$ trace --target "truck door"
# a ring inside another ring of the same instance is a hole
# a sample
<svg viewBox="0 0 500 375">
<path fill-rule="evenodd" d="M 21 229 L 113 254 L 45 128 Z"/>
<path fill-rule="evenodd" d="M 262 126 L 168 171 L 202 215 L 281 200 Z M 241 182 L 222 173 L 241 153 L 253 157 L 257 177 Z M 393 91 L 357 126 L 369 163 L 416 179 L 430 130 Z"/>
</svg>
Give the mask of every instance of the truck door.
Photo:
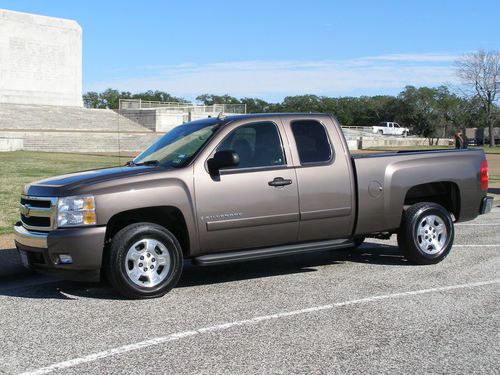
<svg viewBox="0 0 500 375">
<path fill-rule="evenodd" d="M 337 133 L 337 128 L 330 117 L 304 119 L 290 118 L 285 117 L 283 121 L 289 135 L 293 138 L 295 150 L 292 145 L 292 153 L 296 167 L 299 192 L 299 208 L 300 214 L 299 241 L 319 240 L 323 239 L 348 238 L 353 230 L 354 220 L 354 190 L 353 173 L 349 153 L 344 147 L 342 135 Z"/>
<path fill-rule="evenodd" d="M 195 165 L 195 193 L 201 249 L 203 253 L 218 251 L 279 245 L 297 241 L 299 216 L 297 181 L 295 171 L 289 160 L 289 153 L 282 140 L 282 123 L 268 121 L 241 124 L 231 129 L 210 155 L 212 156 L 216 151 L 233 150 L 239 155 L 239 166 L 220 170 L 220 176 L 210 176 L 203 162 Z"/>
</svg>

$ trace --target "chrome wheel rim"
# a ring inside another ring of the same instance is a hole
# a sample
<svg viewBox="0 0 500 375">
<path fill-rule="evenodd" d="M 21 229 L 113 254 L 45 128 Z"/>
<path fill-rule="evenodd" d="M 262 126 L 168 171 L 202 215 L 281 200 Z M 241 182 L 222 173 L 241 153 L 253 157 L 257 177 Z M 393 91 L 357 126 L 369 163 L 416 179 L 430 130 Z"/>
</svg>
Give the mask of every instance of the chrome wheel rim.
<svg viewBox="0 0 500 375">
<path fill-rule="evenodd" d="M 161 283 L 168 276 L 171 266 L 171 259 L 170 254 L 165 245 L 155 239 L 147 238 L 136 242 L 128 250 L 125 259 L 125 268 L 128 278 L 135 284 L 142 287 L 154 287 Z"/>
<path fill-rule="evenodd" d="M 421 251 L 429 255 L 434 255 L 440 253 L 444 248 L 446 244 L 448 236 L 448 232 L 444 221 L 441 217 L 434 215 L 428 215 L 421 219 L 417 227 L 417 243 Z"/>
</svg>

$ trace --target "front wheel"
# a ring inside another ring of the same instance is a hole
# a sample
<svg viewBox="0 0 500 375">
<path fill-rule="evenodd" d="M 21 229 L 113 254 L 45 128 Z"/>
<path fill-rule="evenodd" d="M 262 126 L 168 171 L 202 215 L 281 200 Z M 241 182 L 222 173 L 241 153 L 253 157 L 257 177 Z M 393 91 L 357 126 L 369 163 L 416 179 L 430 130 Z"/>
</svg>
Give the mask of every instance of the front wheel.
<svg viewBox="0 0 500 375">
<path fill-rule="evenodd" d="M 182 250 L 175 236 L 162 226 L 151 223 L 139 223 L 129 225 L 119 231 L 114 237 L 111 243 L 105 269 L 106 274 L 111 284 L 117 292 L 128 298 L 138 299 L 143 298 L 151 298 L 163 296 L 175 286 L 182 272 L 183 260 Z"/>
<path fill-rule="evenodd" d="M 447 256 L 452 247 L 454 239 L 454 225 L 450 214 L 445 208 L 438 204 L 427 202 L 414 204 L 404 212 L 401 227 L 397 235 L 398 245 L 406 259 L 413 263 L 423 265 L 439 263 Z"/>
</svg>

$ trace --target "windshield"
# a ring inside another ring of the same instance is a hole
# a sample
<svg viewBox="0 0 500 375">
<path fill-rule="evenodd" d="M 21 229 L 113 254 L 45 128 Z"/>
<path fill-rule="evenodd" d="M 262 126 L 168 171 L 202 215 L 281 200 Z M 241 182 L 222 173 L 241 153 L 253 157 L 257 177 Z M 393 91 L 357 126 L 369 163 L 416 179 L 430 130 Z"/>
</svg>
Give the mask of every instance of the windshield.
<svg viewBox="0 0 500 375">
<path fill-rule="evenodd" d="M 210 118 L 180 125 L 171 130 L 155 142 L 132 161 L 132 165 L 143 164 L 157 164 L 169 167 L 181 167 L 187 165 L 216 132 L 220 124 L 220 120 Z"/>
</svg>

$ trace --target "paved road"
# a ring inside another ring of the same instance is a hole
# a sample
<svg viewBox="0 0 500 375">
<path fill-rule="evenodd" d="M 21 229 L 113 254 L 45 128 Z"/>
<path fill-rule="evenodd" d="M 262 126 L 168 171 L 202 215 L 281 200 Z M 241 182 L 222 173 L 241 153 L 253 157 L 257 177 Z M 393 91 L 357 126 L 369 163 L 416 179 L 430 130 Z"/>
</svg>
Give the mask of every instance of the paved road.
<svg viewBox="0 0 500 375">
<path fill-rule="evenodd" d="M 93 373 L 173 373 L 177 374 L 258 373 L 500 373 L 500 208 L 495 208 L 491 214 L 457 227 L 456 245 L 447 260 L 436 266 L 408 266 L 398 253 L 394 238 L 386 242 L 371 240 L 353 253 L 328 252 L 227 266 L 200 268 L 187 265 L 179 286 L 162 299 L 142 301 L 120 300 L 108 287 L 98 285 L 55 281 L 49 278 L 25 274 L 0 279 L 0 373 L 13 374 L 27 372 L 72 374 Z"/>
</svg>

